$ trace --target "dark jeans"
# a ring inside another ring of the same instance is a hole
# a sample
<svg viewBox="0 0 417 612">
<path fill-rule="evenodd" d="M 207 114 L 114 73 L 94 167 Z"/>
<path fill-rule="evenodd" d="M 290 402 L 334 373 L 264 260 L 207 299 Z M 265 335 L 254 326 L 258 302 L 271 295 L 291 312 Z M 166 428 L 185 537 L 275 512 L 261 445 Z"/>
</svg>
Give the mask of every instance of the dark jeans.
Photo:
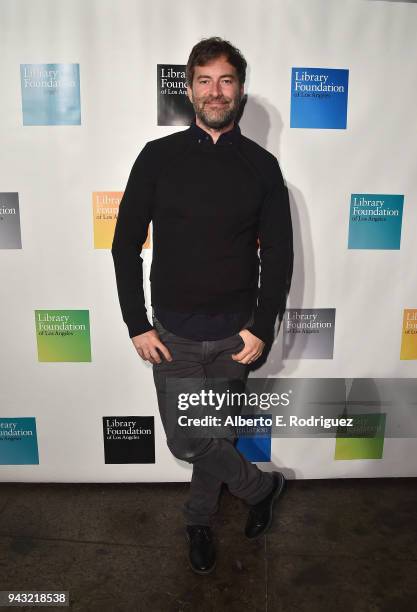
<svg viewBox="0 0 417 612">
<path fill-rule="evenodd" d="M 153 323 L 162 341 L 167 347 L 173 359 L 171 363 L 163 358 L 160 364 L 153 364 L 153 373 L 160 414 L 167 438 L 167 445 L 176 458 L 192 463 L 193 467 L 189 498 L 182 509 L 187 524 L 211 525 L 213 515 L 217 512 L 220 492 L 222 483 L 226 483 L 231 493 L 249 504 L 257 504 L 272 490 L 273 482 L 271 473 L 261 471 L 257 466 L 246 459 L 235 446 L 236 438 L 232 437 L 198 438 L 187 438 L 170 434 L 170 423 L 167 417 L 167 398 L 166 381 L 167 377 L 198 379 L 202 381 L 217 378 L 245 381 L 248 373 L 248 367 L 233 360 L 231 355 L 240 351 L 244 345 L 242 337 L 238 334 L 216 341 L 198 341 L 182 338 L 166 330 L 153 314 Z M 253 322 L 251 318 L 245 325 L 247 326 Z"/>
</svg>

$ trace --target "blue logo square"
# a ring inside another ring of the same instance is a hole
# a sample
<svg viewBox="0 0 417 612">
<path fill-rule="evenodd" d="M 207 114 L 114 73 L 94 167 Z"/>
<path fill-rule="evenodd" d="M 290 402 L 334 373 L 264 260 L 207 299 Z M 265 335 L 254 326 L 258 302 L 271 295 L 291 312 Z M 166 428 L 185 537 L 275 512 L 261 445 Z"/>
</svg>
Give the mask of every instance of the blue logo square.
<svg viewBox="0 0 417 612">
<path fill-rule="evenodd" d="M 349 226 L 348 249 L 400 249 L 404 195 L 370 194 L 351 194 Z"/>
<path fill-rule="evenodd" d="M 23 120 L 23 125 L 81 125 L 79 64 L 61 64 L 49 63 L 47 64 L 20 64 Z"/>
<path fill-rule="evenodd" d="M 346 129 L 347 118 L 348 85 L 349 69 L 312 68 L 293 67 L 291 81 L 291 105 L 290 128 Z"/>
<path fill-rule="evenodd" d="M 271 437 L 259 436 L 252 437 L 239 437 L 235 447 L 245 456 L 248 461 L 255 462 L 271 462 Z"/>
</svg>

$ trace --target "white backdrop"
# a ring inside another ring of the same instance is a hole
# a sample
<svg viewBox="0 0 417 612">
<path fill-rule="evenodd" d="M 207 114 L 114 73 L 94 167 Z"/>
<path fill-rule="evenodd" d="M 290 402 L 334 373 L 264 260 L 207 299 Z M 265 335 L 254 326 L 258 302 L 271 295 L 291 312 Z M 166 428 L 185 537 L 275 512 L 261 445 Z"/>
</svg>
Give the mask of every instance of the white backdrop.
<svg viewBox="0 0 417 612">
<path fill-rule="evenodd" d="M 138 357 L 121 318 L 110 251 L 93 248 L 91 197 L 93 191 L 123 191 L 134 160 L 146 142 L 184 127 L 157 127 L 156 70 L 157 63 L 185 64 L 192 46 L 203 37 L 219 35 L 240 48 L 248 61 L 247 104 L 240 126 L 243 132 L 277 156 L 290 191 L 294 231 L 295 266 L 289 308 L 336 308 L 334 359 L 282 360 L 282 335 L 278 337 L 266 365 L 250 375 L 258 377 L 417 377 L 416 360 L 399 360 L 403 308 L 416 308 L 417 149 L 415 107 L 417 88 L 417 6 L 413 3 L 368 1 L 284 0 L 175 1 L 116 0 L 3 0 L 0 4 L 1 133 L 0 192 L 19 192 L 22 249 L 2 250 L 1 315 L 2 323 L 1 416 L 36 416 L 40 464 L 36 465 L 0 465 L 0 479 L 12 481 L 178 481 L 190 479 L 191 466 L 175 459 L 168 450 L 158 412 L 151 367 Z M 280 466 L 289 478 L 417 475 L 417 439 L 386 439 L 382 460 L 334 461 L 334 439 L 273 439 L 271 463 L 261 465 L 265 470 Z M 22 126 L 19 64 L 45 62 L 80 63 L 81 126 Z M 347 129 L 291 129 L 289 124 L 291 67 L 314 66 L 350 69 Z M 404 194 L 401 250 L 347 250 L 350 193 Z M 38 363 L 34 318 L 34 309 L 88 309 L 90 314 L 92 363 Z M 156 464 L 104 465 L 102 415 L 155 415 Z M 148 277 L 152 252 L 144 251 L 144 276 Z M 150 308 L 149 280 L 145 280 L 146 300 Z"/>
</svg>

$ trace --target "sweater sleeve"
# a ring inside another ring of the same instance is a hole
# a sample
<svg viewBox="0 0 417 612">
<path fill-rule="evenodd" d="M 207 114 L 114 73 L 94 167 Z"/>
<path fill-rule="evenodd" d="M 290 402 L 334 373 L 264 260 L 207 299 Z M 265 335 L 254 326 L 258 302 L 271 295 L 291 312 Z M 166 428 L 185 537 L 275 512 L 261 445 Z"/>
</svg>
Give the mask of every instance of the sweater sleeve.
<svg viewBox="0 0 417 612">
<path fill-rule="evenodd" d="M 293 235 L 288 190 L 284 183 L 281 171 L 276 158 L 273 182 L 263 202 L 258 229 L 260 262 L 261 268 L 257 304 L 254 314 L 254 323 L 246 329 L 266 343 L 273 338 L 275 321 L 278 314 L 283 315 L 290 286 L 293 266 Z"/>
<path fill-rule="evenodd" d="M 123 196 L 121 200 L 111 249 L 114 265 L 118 295 L 123 319 L 126 324 L 131 338 L 153 329 L 147 317 L 143 285 L 143 260 L 141 256 L 142 246 L 146 239 L 149 224 L 152 217 L 152 205 L 154 190 L 154 183 L 149 166 L 149 147 L 147 143 L 133 164 Z"/>
</svg>

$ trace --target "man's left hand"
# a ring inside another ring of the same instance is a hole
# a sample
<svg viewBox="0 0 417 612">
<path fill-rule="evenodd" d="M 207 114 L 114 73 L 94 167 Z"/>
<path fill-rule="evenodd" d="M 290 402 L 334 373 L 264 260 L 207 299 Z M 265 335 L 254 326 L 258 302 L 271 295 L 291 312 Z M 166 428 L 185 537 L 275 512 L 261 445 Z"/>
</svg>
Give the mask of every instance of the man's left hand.
<svg viewBox="0 0 417 612">
<path fill-rule="evenodd" d="M 249 364 L 253 362 L 258 359 L 261 355 L 266 344 L 248 330 L 244 329 L 238 333 L 242 338 L 244 342 L 244 346 L 239 353 L 232 354 L 232 359 L 240 363 L 245 364 Z"/>
</svg>

